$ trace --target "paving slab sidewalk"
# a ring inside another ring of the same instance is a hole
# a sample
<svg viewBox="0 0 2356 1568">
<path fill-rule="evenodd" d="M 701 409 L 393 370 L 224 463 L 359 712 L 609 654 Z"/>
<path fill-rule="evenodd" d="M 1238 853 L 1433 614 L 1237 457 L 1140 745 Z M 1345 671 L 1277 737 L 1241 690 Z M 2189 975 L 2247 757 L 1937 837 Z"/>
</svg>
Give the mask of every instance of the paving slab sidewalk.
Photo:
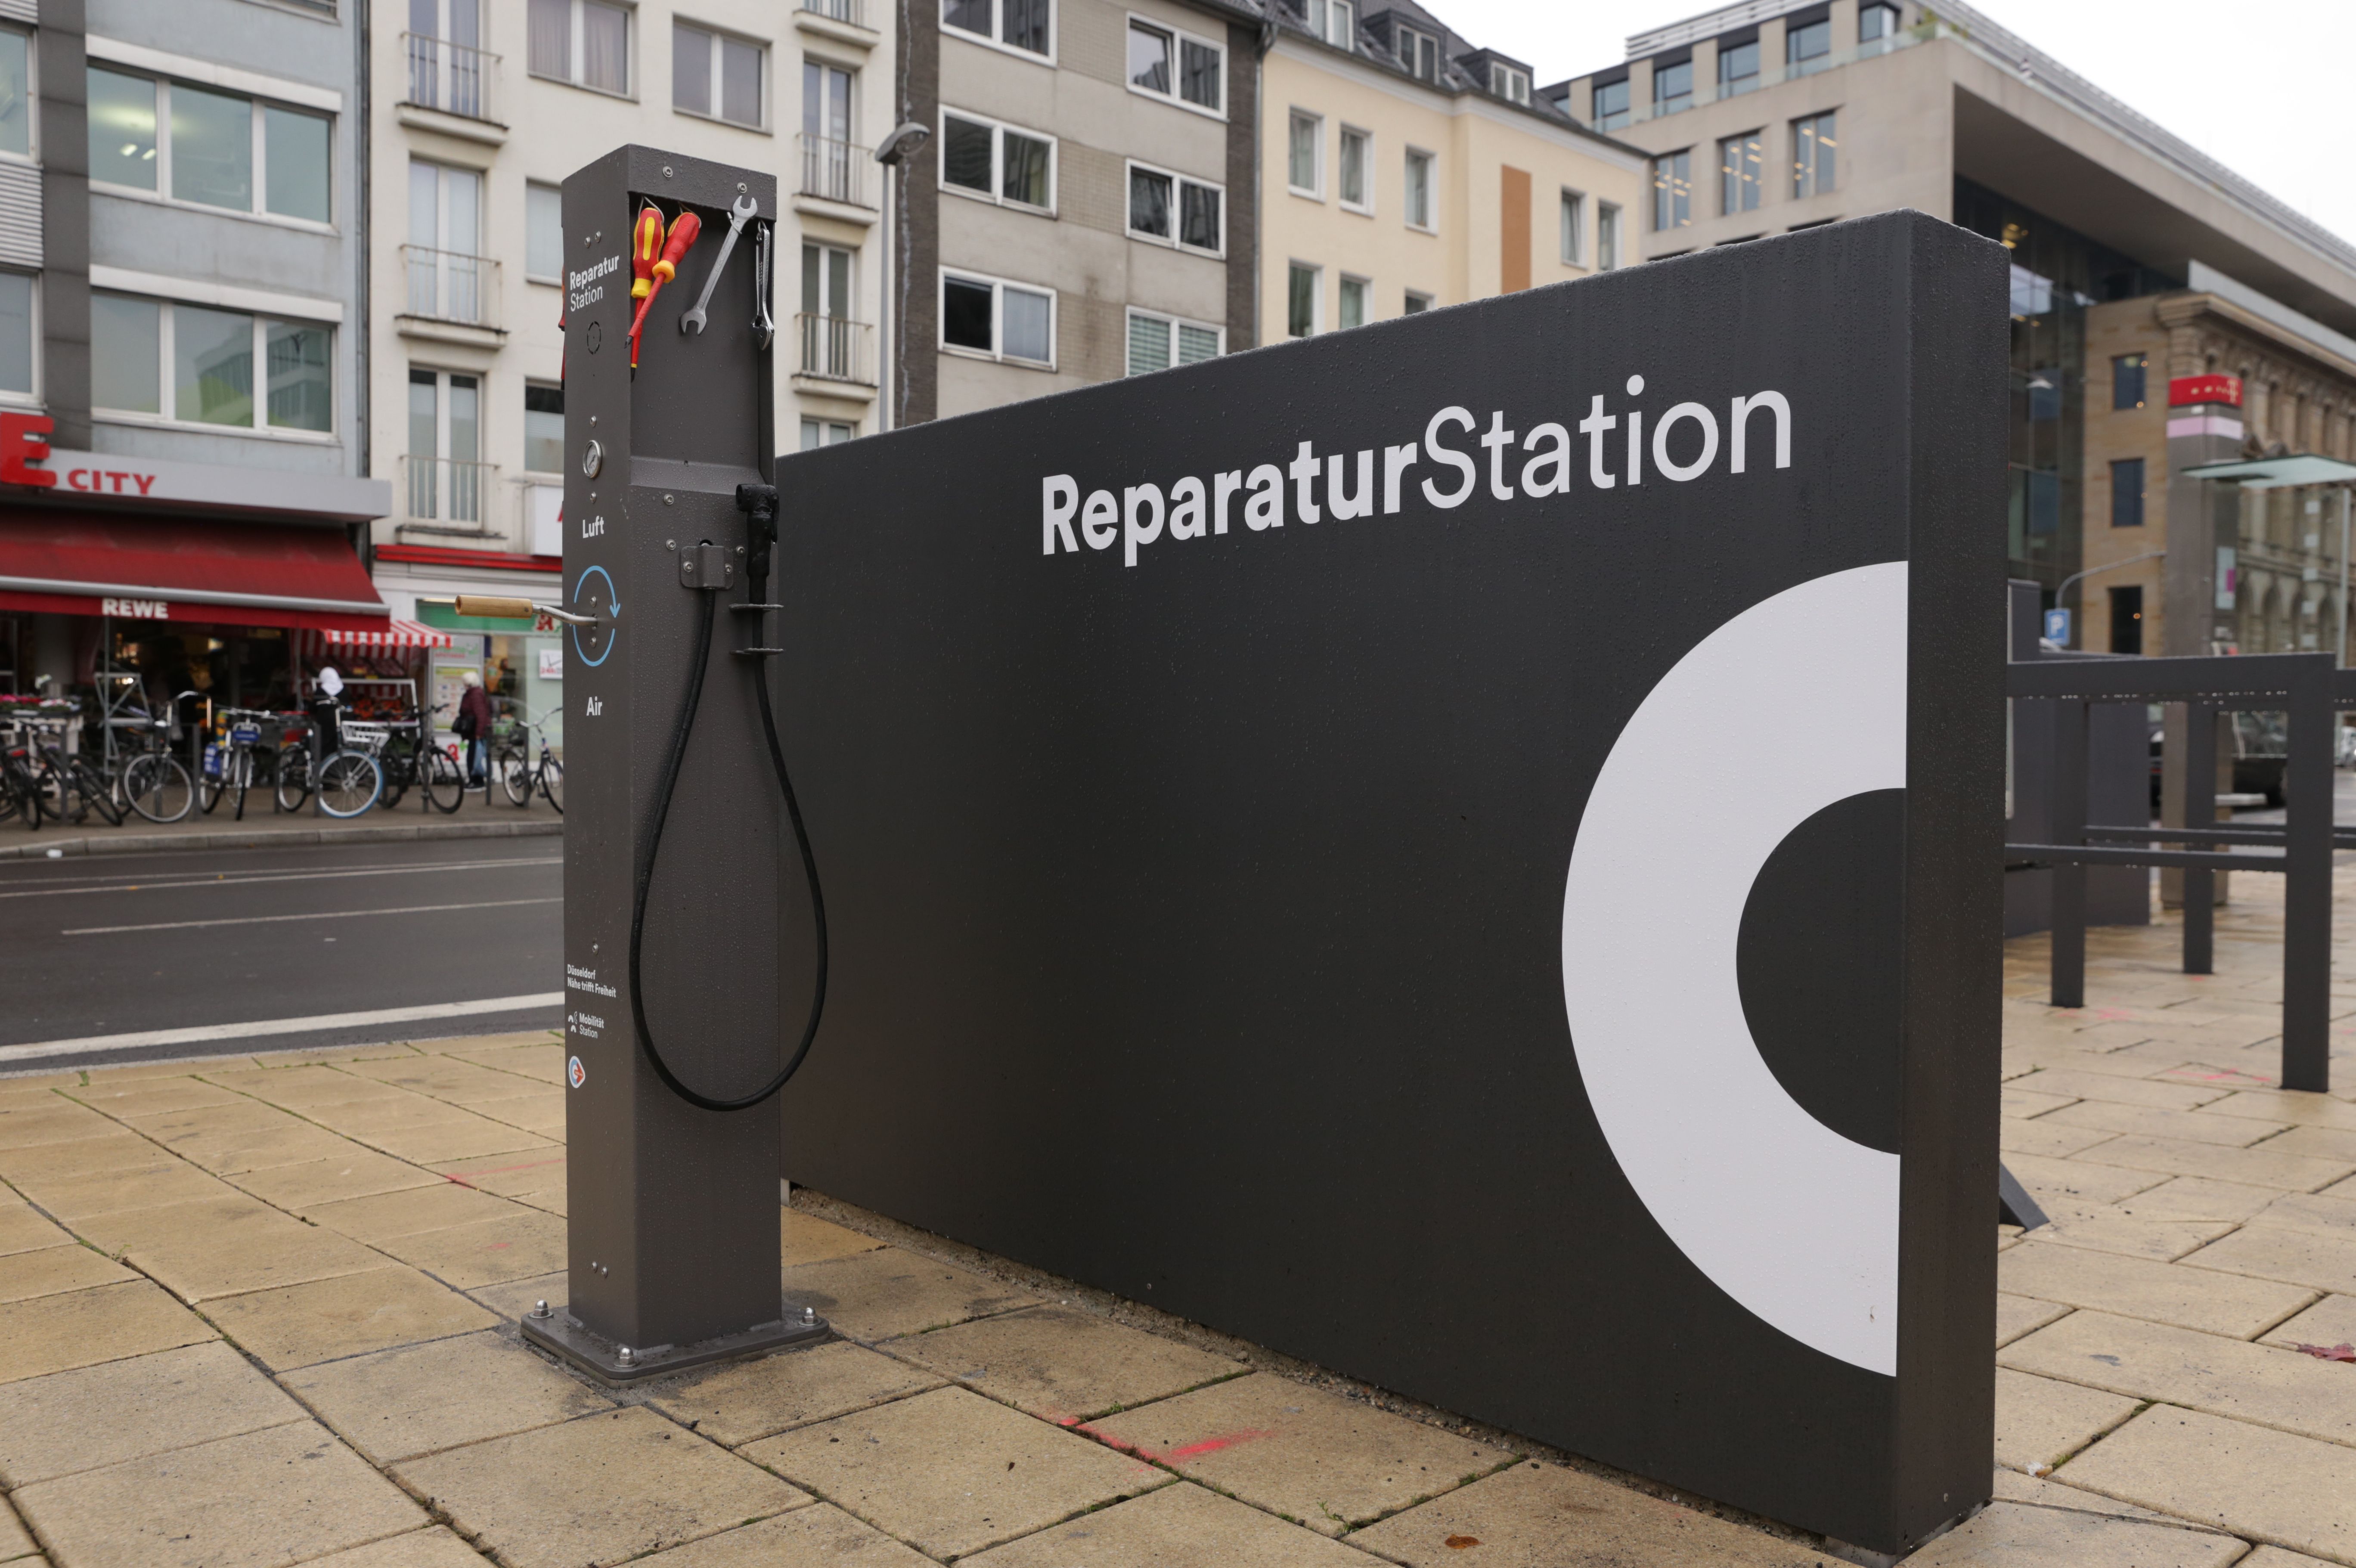
<svg viewBox="0 0 2356 1568">
<path fill-rule="evenodd" d="M 520 1345 L 517 1317 L 563 1290 L 562 1046 L 530 1033 L 55 1073 L 0 1082 L 0 1560 L 96 1568 L 316 1563 L 350 1568 L 654 1563 L 669 1568 L 971 1562 L 985 1568 L 1476 1563 L 1529 1568 L 1635 1563 L 1829 1568 L 1829 1546 L 1605 1475 L 1534 1445 L 1332 1385 L 1255 1348 L 1153 1331 L 1151 1316 L 1041 1292 L 917 1237 L 899 1245 L 796 1208 L 780 1211 L 785 1295 L 829 1313 L 842 1338 L 819 1349 L 616 1392 L 594 1387 Z M 2211 978 L 2172 973 L 2173 924 L 2094 934 L 2085 1009 L 2044 1007 L 2042 937 L 2008 947 L 2005 1123 L 2012 1167 L 2057 1219 L 2032 1234 L 2000 1231 L 1996 1504 L 1915 1556 L 1925 1567 L 2356 1563 L 2356 1366 L 2319 1357 L 2356 1328 L 2356 992 L 2340 998 L 2339 1095 L 2286 1094 L 2270 1071 L 2278 898 L 2237 884 Z M 2342 874 L 2340 909 L 2356 915 L 2356 875 Z"/>
</svg>

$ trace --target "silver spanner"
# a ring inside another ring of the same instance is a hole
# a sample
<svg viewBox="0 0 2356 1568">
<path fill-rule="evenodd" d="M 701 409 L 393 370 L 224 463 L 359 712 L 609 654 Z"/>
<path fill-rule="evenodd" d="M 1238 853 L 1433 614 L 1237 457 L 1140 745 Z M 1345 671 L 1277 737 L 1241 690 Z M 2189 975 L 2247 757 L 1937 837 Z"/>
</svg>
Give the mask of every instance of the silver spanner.
<svg viewBox="0 0 2356 1568">
<path fill-rule="evenodd" d="M 770 311 L 770 229 L 765 226 L 755 228 L 754 234 L 754 253 L 755 304 L 753 330 L 756 348 L 767 349 L 776 331 Z"/>
<path fill-rule="evenodd" d="M 747 220 L 757 215 L 757 202 L 748 196 L 742 196 L 732 205 L 730 227 L 696 304 L 680 317 L 680 326 L 682 334 L 700 334 L 706 325 L 706 308 L 733 251 L 739 233 Z"/>
</svg>

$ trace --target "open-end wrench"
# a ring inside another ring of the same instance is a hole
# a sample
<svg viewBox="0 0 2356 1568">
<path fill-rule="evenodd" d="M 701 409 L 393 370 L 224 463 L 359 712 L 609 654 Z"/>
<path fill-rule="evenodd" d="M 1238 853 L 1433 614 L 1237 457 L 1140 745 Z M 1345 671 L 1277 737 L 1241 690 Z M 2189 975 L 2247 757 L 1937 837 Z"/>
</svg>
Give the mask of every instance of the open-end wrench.
<svg viewBox="0 0 2356 1568">
<path fill-rule="evenodd" d="M 732 206 L 730 227 L 696 304 L 681 316 L 680 325 L 682 334 L 700 334 L 706 325 L 706 308 L 729 259 L 740 231 L 747 221 L 757 215 L 757 202 L 748 195 L 739 197 Z"/>
<path fill-rule="evenodd" d="M 753 328 L 756 347 L 767 349 L 776 332 L 769 306 L 771 232 L 769 225 L 756 226 L 754 231 L 754 252 L 755 304 Z"/>
</svg>

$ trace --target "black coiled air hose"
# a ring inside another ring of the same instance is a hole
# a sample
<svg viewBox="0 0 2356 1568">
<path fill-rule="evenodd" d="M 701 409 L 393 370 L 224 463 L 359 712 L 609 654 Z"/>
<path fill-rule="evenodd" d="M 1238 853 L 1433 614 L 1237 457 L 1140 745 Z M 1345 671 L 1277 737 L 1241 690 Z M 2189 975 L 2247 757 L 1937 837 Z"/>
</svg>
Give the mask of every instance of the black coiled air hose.
<svg viewBox="0 0 2356 1568">
<path fill-rule="evenodd" d="M 687 697 L 659 782 L 653 833 L 643 867 L 636 875 L 628 954 L 628 976 L 633 1019 L 640 1050 L 659 1079 L 684 1102 L 712 1112 L 735 1112 L 755 1108 L 778 1093 L 806 1059 L 820 1023 L 828 979 L 828 933 L 818 869 L 775 725 L 763 654 L 753 654 L 755 688 L 766 745 L 799 851 L 809 891 L 814 922 L 815 984 L 807 1022 L 797 1048 L 774 1078 L 750 1095 L 730 1099 L 710 1097 L 688 1086 L 669 1067 L 656 1046 L 646 1014 L 641 976 L 642 943 L 651 877 L 677 780 L 699 707 L 712 641 L 716 593 L 704 592 Z M 753 600 L 762 598 L 766 573 L 751 582 Z"/>
</svg>

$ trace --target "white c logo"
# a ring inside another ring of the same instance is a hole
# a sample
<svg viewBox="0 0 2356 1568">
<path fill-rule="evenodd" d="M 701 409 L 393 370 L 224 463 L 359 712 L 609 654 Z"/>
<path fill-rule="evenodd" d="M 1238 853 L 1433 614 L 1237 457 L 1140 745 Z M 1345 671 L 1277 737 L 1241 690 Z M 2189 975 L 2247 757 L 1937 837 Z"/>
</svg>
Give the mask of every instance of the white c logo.
<svg viewBox="0 0 2356 1568">
<path fill-rule="evenodd" d="M 1761 868 L 1793 828 L 1838 800 L 1905 785 L 1908 566 L 1894 561 L 1836 573 L 1795 586 L 1746 610 L 1699 643 L 1651 690 L 1613 746 L 1587 803 L 1570 859 L 1562 931 L 1563 977 L 1570 1031 L 1583 1083 L 1617 1162 L 1653 1217 L 1691 1262 L 1744 1307 L 1785 1334 L 1844 1362 L 1896 1375 L 1900 1158 L 1836 1134 L 1794 1101 L 1769 1070 L 1750 1033 L 1737 982 L 1737 939 L 1745 904 Z"/>
</svg>

